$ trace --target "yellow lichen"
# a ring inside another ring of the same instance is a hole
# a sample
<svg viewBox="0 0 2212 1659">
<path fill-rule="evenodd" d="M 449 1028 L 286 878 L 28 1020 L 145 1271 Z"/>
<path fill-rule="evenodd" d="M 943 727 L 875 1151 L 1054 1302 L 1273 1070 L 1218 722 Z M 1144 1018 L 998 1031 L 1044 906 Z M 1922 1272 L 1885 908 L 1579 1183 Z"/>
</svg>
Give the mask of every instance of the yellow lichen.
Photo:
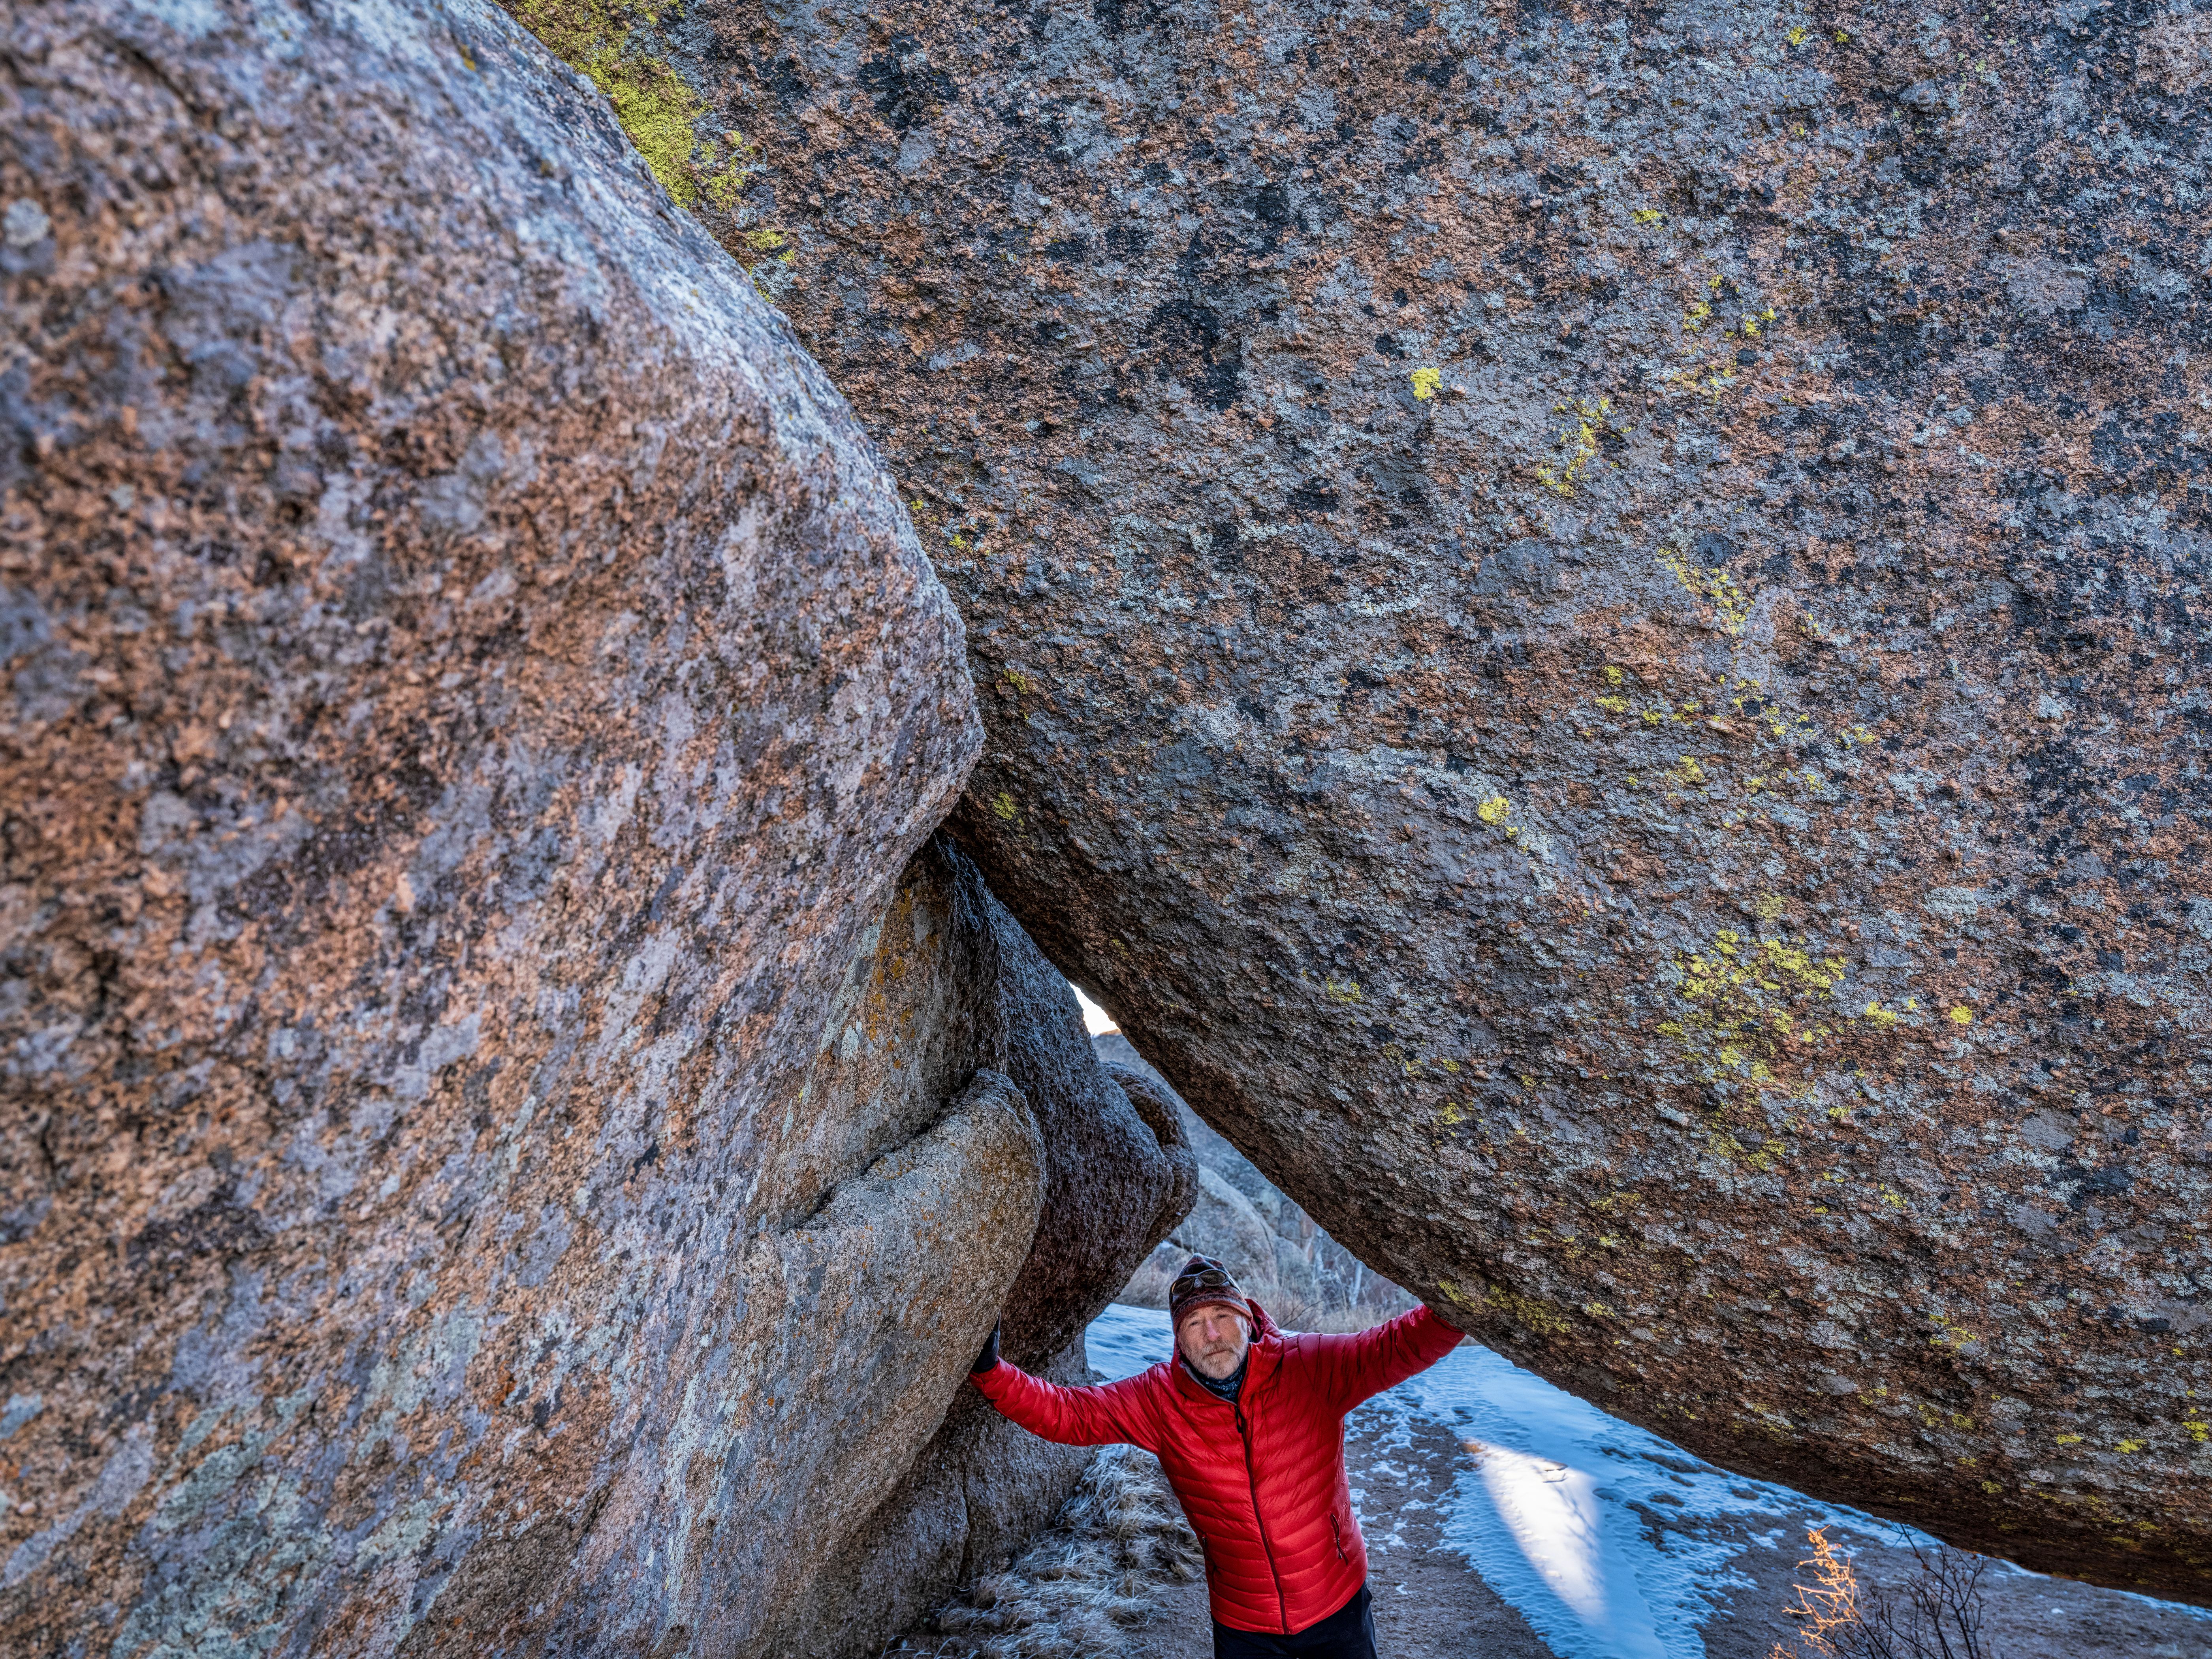
<svg viewBox="0 0 2212 1659">
<path fill-rule="evenodd" d="M 1948 1018 L 1954 1022 L 1962 1026 L 1971 1024 L 1973 1018 L 1973 1013 L 1971 1008 L 1964 1006 L 1954 1006 L 1948 1010 Z"/>
<path fill-rule="evenodd" d="M 1571 417 L 1555 441 L 1553 456 L 1535 467 L 1540 481 L 1562 498 L 1572 498 L 1577 482 L 1599 453 L 1597 428 L 1610 413 L 1610 398 L 1601 398 L 1595 401 L 1580 398 L 1573 404 L 1559 404 L 1554 411 Z"/>
<path fill-rule="evenodd" d="M 1761 1172 L 1771 1172 L 1778 1158 L 1787 1151 L 1785 1142 L 1777 1138 L 1768 1138 L 1756 1149 L 1747 1148 L 1734 1134 L 1720 1132 L 1708 1137 L 1708 1148 L 1726 1161 L 1742 1164 Z"/>
<path fill-rule="evenodd" d="M 1502 1311 L 1530 1330 L 1547 1335 L 1565 1334 L 1571 1328 L 1569 1322 L 1559 1312 L 1539 1299 L 1522 1296 L 1494 1284 L 1490 1287 L 1486 1301 L 1491 1308 Z"/>
<path fill-rule="evenodd" d="M 1441 373 L 1439 368 L 1432 366 L 1424 366 L 1413 370 L 1410 376 L 1413 393 L 1416 399 L 1425 400 L 1432 398 L 1440 388 Z"/>
<path fill-rule="evenodd" d="M 740 239 L 744 247 L 760 258 L 773 258 L 785 264 L 790 264 L 794 253 L 785 234 L 771 227 L 757 226 L 742 232 Z M 726 173 L 708 185 L 710 200 L 725 212 L 736 212 L 737 198 L 743 181 L 733 173 Z M 741 259 L 750 270 L 752 264 Z"/>
<path fill-rule="evenodd" d="M 1511 811 L 1510 803 L 1504 796 L 1493 796 L 1482 803 L 1477 809 L 1477 816 L 1484 823 L 1493 826 L 1500 825 Z"/>
<path fill-rule="evenodd" d="M 607 97 L 620 125 L 658 180 L 680 206 L 696 210 L 703 204 L 726 216 L 738 216 L 744 185 L 761 169 L 758 153 L 740 134 L 718 128 L 710 108 L 661 51 L 655 34 L 665 21 L 682 15 L 680 0 L 517 0 L 512 8 L 519 20 L 558 57 L 586 76 Z M 732 252 L 750 271 L 762 258 L 790 258 L 786 236 L 770 227 L 738 227 Z"/>
<path fill-rule="evenodd" d="M 1820 958 L 1784 937 L 1750 939 L 1736 929 L 1723 928 L 1705 950 L 1677 955 L 1670 963 L 1685 1009 L 1655 1029 L 1670 1038 L 1707 1081 L 1747 1081 L 1760 1092 L 1804 1099 L 1814 1092 L 1808 1072 L 1842 1021 L 1831 1010 L 1828 995 L 1841 981 L 1846 963 L 1839 957 Z M 1754 905 L 1764 921 L 1779 919 L 1779 900 L 1771 906 Z M 1829 1115 L 1847 1121 L 1847 1109 L 1834 1106 Z"/>
<path fill-rule="evenodd" d="M 1753 609 L 1749 598 L 1724 568 L 1700 569 L 1679 550 L 1663 548 L 1659 556 L 1660 561 L 1686 588 L 1711 607 L 1717 626 L 1731 636 L 1740 636 Z"/>
<path fill-rule="evenodd" d="M 1004 820 L 1011 821 L 1017 817 L 1018 808 L 1010 793 L 1000 791 L 992 799 L 992 809 L 995 815 Z"/>
</svg>

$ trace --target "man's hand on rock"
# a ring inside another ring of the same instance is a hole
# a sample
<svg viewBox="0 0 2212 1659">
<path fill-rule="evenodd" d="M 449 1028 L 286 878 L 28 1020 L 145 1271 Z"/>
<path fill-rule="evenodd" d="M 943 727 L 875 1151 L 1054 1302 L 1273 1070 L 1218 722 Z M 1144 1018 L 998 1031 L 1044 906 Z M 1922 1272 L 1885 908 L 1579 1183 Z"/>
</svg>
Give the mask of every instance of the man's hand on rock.
<svg viewBox="0 0 2212 1659">
<path fill-rule="evenodd" d="M 994 1370 L 1000 1364 L 1000 1325 L 995 1323 L 975 1363 L 970 1367 L 970 1376 L 979 1375 Z"/>
</svg>

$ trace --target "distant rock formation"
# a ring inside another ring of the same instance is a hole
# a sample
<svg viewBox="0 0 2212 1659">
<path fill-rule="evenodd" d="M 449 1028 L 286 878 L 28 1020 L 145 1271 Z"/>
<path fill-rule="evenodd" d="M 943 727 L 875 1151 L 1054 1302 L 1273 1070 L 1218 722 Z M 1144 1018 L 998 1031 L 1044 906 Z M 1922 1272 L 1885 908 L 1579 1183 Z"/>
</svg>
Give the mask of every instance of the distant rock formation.
<svg viewBox="0 0 2212 1659">
<path fill-rule="evenodd" d="M 1168 1285 L 1193 1252 L 1219 1259 L 1282 1326 L 1294 1329 L 1361 1328 L 1415 1305 L 1413 1298 L 1345 1249 L 1220 1134 L 1196 1115 L 1122 1033 L 1115 1030 L 1091 1038 L 1103 1066 L 1138 1100 L 1147 1090 L 1171 1109 L 1196 1160 L 1197 1193 L 1190 1211 L 1132 1276 L 1115 1299 L 1138 1305 L 1165 1308 Z"/>
<path fill-rule="evenodd" d="M 9 1652 L 861 1654 L 1054 1511 L 1080 1460 L 1013 1434 L 968 1400 L 964 1370 L 1001 1307 L 1016 1358 L 1073 1375 L 1082 1327 L 1190 1200 L 1189 1153 L 1097 1068 L 1067 988 L 949 846 L 929 843 L 980 743 L 960 627 L 850 411 L 738 269 L 664 197 L 592 94 L 498 12 L 474 4 L 100 3 L 11 7 L 0 27 L 0 1647 Z"/>
<path fill-rule="evenodd" d="M 709 105 L 763 147 L 755 208 L 787 237 L 786 308 L 883 445 L 966 621 L 992 740 L 958 823 L 994 887 L 1065 969 L 1123 1017 L 1182 1093 L 1332 1234 L 1515 1358 L 1710 1457 L 2075 1577 L 2212 1601 L 2212 1275 L 2203 1050 L 2212 1017 L 2204 587 L 2212 568 L 2212 385 L 2201 202 L 2212 33 L 2201 7 L 1876 4 L 1828 14 L 1692 0 L 1655 7 L 911 4 L 889 13 L 696 0 L 671 40 Z"/>
</svg>

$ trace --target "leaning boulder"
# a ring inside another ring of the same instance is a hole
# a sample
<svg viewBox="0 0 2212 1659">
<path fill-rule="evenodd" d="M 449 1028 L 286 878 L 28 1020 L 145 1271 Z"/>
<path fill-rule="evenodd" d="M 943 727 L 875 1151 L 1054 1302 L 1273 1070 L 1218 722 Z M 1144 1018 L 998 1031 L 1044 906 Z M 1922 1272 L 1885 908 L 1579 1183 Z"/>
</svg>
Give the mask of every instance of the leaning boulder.
<svg viewBox="0 0 2212 1659">
<path fill-rule="evenodd" d="M 957 848 L 941 839 L 918 855 L 903 877 L 867 964 L 850 979 L 825 1028 L 842 1060 L 835 1072 L 876 1091 L 899 1072 L 944 1065 L 1018 1085 L 1042 1132 L 1035 1243 L 1003 1297 L 1005 1355 L 1032 1371 L 1066 1383 L 1089 1381 L 1082 1335 L 1154 1244 L 1191 1211 L 1199 1173 L 1176 1117 L 1155 1118 L 1140 1085 L 1125 1091 L 1120 1073 L 1096 1060 L 1073 993 Z M 937 1431 L 863 1525 L 844 1534 L 814 1531 L 808 1502 L 763 1516 L 763 1531 L 794 1539 L 788 1582 L 772 1595 L 758 1576 L 735 1583 L 722 1616 L 737 1645 L 709 1641 L 704 1649 L 783 1658 L 872 1655 L 957 1584 L 996 1569 L 1055 1513 L 1089 1464 L 1089 1449 L 1051 1445 L 1012 1425 L 971 1389 L 962 1387 Z M 842 1397 L 825 1389 L 817 1420 L 793 1422 L 794 1434 L 825 1443 L 847 1432 L 833 1419 L 867 1412 L 866 1398 L 848 1385 Z M 933 1279 L 969 1269 L 957 1243 L 902 1257 L 924 1303 L 941 1294 Z M 963 1373 L 976 1345 L 951 1345 L 950 1355 Z M 763 1618 L 751 1601 L 768 1601 L 774 1613 Z"/>
<path fill-rule="evenodd" d="M 1079 1366 L 1069 1334 L 1175 1218 L 1189 1164 L 1098 1078 L 1030 1066 L 1035 951 L 966 875 L 975 925 L 956 925 L 951 854 L 927 844 L 979 749 L 961 628 L 851 412 L 738 270 L 667 200 L 590 88 L 482 5 L 100 4 L 10 7 L 0 36 L 0 1646 L 9 1651 L 552 1652 L 777 1654 L 824 1565 L 900 1532 L 899 1503 L 955 1411 L 975 1345 L 1012 1298 L 1036 1364 Z M 1073 1471 L 969 1436 L 964 1468 L 982 1497 L 929 1511 L 937 1553 L 890 1549 L 834 1638 L 869 1651 L 984 1549 L 1052 1511 Z M 1094 1215 L 1080 1164 L 1104 1151 L 1109 1223 Z M 1093 1280 L 1068 1271 L 1062 1232 L 1093 1250 Z"/>
<path fill-rule="evenodd" d="M 2212 1600 L 2211 1316 L 2202 1053 L 2210 1011 L 2203 587 L 2211 556 L 2202 135 L 2212 36 L 2188 9 L 1874 4 L 1828 15 L 1701 1 L 1648 8 L 942 6 L 875 14 L 698 1 L 684 25 L 707 97 L 766 152 L 757 209 L 788 240 L 787 309 L 873 426 L 966 618 L 992 741 L 958 823 L 997 892 L 1194 1103 L 1335 1237 L 1522 1362 L 1704 1454 L 2070 1575 Z"/>
</svg>

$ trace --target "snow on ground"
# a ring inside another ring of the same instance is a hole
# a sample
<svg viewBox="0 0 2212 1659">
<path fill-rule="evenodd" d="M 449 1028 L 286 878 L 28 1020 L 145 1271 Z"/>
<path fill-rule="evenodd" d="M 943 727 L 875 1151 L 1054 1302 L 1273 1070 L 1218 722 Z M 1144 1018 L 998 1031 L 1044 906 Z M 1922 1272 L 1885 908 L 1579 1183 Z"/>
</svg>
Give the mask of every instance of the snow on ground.
<svg viewBox="0 0 2212 1659">
<path fill-rule="evenodd" d="M 1085 1350 L 1091 1368 L 1111 1381 L 1135 1375 L 1170 1356 L 1171 1345 L 1170 1320 L 1166 1311 L 1114 1304 L 1086 1329 Z"/>
<path fill-rule="evenodd" d="M 1776 1530 L 1813 1506 L 1799 1494 L 1729 1476 L 1655 1436 L 1613 1419 L 1486 1349 L 1468 1343 L 1376 1403 L 1400 1419 L 1416 1412 L 1449 1424 L 1478 1458 L 1448 1498 L 1444 1536 L 1563 1659 L 1705 1659 L 1698 1627 L 1712 1606 L 1705 1591 L 1724 1582 L 1737 1544 L 1676 1535 L 1656 1544 L 1632 1503 L 1680 1514 L 1686 1520 L 1754 1516 Z M 1113 1377 L 1130 1374 L 1168 1355 L 1170 1336 L 1165 1312 L 1114 1305 L 1091 1328 L 1086 1344 L 1093 1367 Z"/>
<path fill-rule="evenodd" d="M 1830 1525 L 1864 1536 L 1895 1536 L 1904 1530 L 1854 1510 L 1821 1504 L 1789 1488 L 1728 1474 L 1656 1436 L 1613 1418 L 1481 1346 L 1465 1343 L 1434 1367 L 1364 1407 L 1394 1416 L 1401 1443 L 1416 1414 L 1450 1425 L 1474 1458 L 1445 1501 L 1443 1537 L 1562 1659 L 1705 1659 L 1700 1627 L 1723 1589 L 1752 1583 L 1729 1566 L 1747 1540 L 1723 1535 L 1740 1527 L 1768 1548 L 1807 1524 Z M 1090 1364 L 1110 1379 L 1133 1375 L 1170 1354 L 1170 1324 L 1165 1312 L 1115 1304 L 1088 1328 Z M 1695 1522 L 1734 1523 L 1675 1531 L 1650 1523 L 1655 1514 Z"/>
<path fill-rule="evenodd" d="M 1704 1659 L 1698 1627 L 1713 1607 L 1713 1592 L 1741 1580 L 1728 1569 L 1740 1543 L 1646 1526 L 1655 1510 L 1690 1522 L 1733 1518 L 1774 1537 L 1809 1513 L 1814 1522 L 1871 1531 L 1879 1524 L 1855 1512 L 1829 1510 L 1790 1490 L 1729 1475 L 1656 1436 L 1613 1419 L 1486 1349 L 1470 1343 L 1385 1398 L 1388 1410 L 1419 1412 L 1451 1424 L 1475 1455 L 1478 1467 L 1462 1474 L 1452 1495 L 1446 1537 L 1564 1659 Z"/>
</svg>

